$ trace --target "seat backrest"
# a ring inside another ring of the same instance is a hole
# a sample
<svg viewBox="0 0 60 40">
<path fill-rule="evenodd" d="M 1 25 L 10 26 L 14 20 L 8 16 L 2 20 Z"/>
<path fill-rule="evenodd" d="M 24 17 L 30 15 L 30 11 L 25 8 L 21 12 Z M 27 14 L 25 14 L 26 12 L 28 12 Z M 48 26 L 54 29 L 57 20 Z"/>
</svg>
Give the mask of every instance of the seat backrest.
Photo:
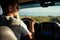
<svg viewBox="0 0 60 40">
<path fill-rule="evenodd" d="M 0 39 L 3 40 L 17 40 L 17 39 L 14 33 L 13 32 L 9 27 L 5 26 L 0 26 Z"/>
<path fill-rule="evenodd" d="M 59 35 L 59 31 L 60 31 L 59 28 L 59 26 L 56 23 L 53 23 L 53 22 L 42 22 L 42 23 L 40 23 L 40 26 L 39 26 L 35 35 L 36 35 L 36 40 L 51 40 L 54 39 L 54 40 L 57 40 L 55 36 L 57 35 L 59 37 L 58 35 Z M 59 31 L 58 30 L 59 30 Z"/>
</svg>

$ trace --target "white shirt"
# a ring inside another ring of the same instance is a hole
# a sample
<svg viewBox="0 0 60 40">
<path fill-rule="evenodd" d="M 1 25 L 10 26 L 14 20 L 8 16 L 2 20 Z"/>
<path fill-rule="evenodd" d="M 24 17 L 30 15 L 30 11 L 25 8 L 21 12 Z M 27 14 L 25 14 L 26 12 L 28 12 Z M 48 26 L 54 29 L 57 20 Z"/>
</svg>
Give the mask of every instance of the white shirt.
<svg viewBox="0 0 60 40">
<path fill-rule="evenodd" d="M 26 36 L 30 33 L 28 29 L 27 30 L 27 26 L 23 23 L 22 19 L 21 21 L 19 17 L 17 17 L 17 19 L 13 17 L 7 16 L 3 16 L 7 18 L 5 19 L 8 20 L 8 24 L 7 24 L 12 30 L 15 34 L 18 39 L 20 39 L 21 35 L 21 33 L 25 36 Z M 7 21 L 6 20 L 6 22 L 7 22 Z"/>
</svg>

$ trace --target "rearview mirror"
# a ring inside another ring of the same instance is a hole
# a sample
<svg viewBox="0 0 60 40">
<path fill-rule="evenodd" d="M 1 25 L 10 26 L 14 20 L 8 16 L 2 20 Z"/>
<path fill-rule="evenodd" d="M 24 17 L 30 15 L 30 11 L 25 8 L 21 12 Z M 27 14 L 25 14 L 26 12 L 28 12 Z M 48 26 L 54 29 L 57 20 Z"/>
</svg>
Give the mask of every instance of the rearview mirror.
<svg viewBox="0 0 60 40">
<path fill-rule="evenodd" d="M 40 2 L 40 6 L 44 7 L 53 6 L 55 5 L 55 1 L 53 0 L 47 0 L 49 1 L 45 0 L 46 1 L 43 0 L 41 1 Z"/>
</svg>

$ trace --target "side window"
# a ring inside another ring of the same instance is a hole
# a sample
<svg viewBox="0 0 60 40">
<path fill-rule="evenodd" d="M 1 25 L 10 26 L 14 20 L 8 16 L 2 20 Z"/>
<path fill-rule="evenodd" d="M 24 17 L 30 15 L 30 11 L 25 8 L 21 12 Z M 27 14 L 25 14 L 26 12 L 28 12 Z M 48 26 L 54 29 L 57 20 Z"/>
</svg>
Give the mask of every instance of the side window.
<svg viewBox="0 0 60 40">
<path fill-rule="evenodd" d="M 1 5 L 0 8 L 0 16 L 3 12 L 2 11 Z"/>
</svg>

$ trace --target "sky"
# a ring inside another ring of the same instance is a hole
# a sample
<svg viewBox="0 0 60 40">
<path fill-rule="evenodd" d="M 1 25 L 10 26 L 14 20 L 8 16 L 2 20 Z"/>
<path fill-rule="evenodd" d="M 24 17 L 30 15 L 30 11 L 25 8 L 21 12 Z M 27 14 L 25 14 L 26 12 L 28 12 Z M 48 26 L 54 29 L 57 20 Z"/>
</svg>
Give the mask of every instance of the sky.
<svg viewBox="0 0 60 40">
<path fill-rule="evenodd" d="M 51 6 L 53 7 L 49 6 L 51 7 L 46 7 L 44 8 L 40 7 L 36 7 L 30 8 L 20 9 L 19 13 L 21 14 L 19 15 L 28 16 L 50 16 L 48 15 L 55 16 L 60 16 L 60 6 Z"/>
</svg>

